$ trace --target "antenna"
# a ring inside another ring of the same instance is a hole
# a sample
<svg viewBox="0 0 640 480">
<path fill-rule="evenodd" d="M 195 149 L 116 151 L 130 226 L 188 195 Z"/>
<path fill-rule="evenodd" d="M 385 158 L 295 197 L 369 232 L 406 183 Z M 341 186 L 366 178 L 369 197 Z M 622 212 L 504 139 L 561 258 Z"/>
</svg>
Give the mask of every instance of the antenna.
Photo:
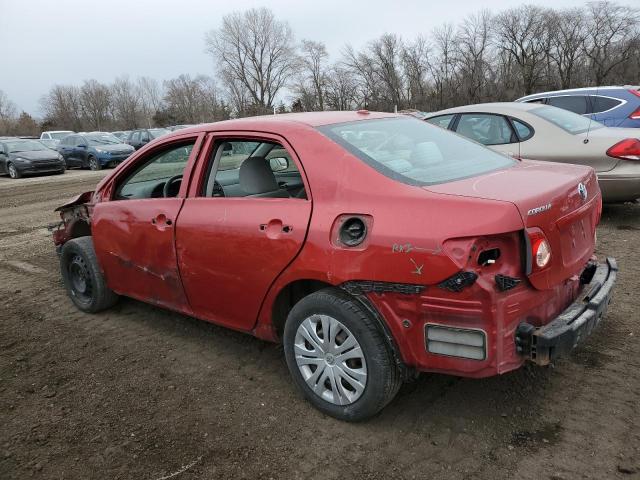
<svg viewBox="0 0 640 480">
<path fill-rule="evenodd" d="M 589 115 L 589 121 L 588 128 L 586 133 L 586 137 L 583 141 L 584 145 L 589 143 L 589 139 L 590 129 L 595 112 L 591 112 Z M 597 85 L 595 95 L 590 95 L 588 100 L 592 101 L 592 98 L 598 96 L 598 93 L 599 85 Z"/>
</svg>

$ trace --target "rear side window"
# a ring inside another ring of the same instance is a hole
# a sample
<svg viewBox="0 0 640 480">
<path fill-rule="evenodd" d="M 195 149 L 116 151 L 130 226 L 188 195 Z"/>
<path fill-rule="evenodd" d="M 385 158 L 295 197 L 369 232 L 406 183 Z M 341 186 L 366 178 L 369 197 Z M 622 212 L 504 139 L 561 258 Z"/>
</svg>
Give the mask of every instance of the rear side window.
<svg viewBox="0 0 640 480">
<path fill-rule="evenodd" d="M 587 97 L 583 95 L 570 95 L 566 96 L 549 97 L 547 103 L 550 105 L 567 110 L 573 112 L 577 114 L 583 114 L 588 113 L 588 106 Z"/>
<path fill-rule="evenodd" d="M 434 125 L 447 129 L 450 125 L 451 121 L 455 115 L 454 114 L 451 114 L 447 115 L 443 115 L 426 119 L 424 120 Z"/>
<path fill-rule="evenodd" d="M 523 122 L 519 120 L 512 118 L 512 123 L 521 141 L 527 140 L 533 136 L 533 129 Z"/>
<path fill-rule="evenodd" d="M 513 143 L 517 141 L 513 132 L 506 118 L 500 115 L 488 114 L 462 114 L 456 128 L 456 132 L 485 145 L 497 145 Z"/>
<path fill-rule="evenodd" d="M 595 96 L 591 96 L 591 109 L 589 113 L 601 113 L 612 109 L 620 105 L 623 101 L 613 98 L 600 96 L 593 95 Z"/>
<path fill-rule="evenodd" d="M 412 185 L 428 185 L 444 183 L 475 176 L 513 166 L 516 162 L 510 158 L 423 121 L 412 118 L 387 118 L 352 122 L 322 126 L 317 129 L 353 154 L 383 174 L 393 179 Z"/>
</svg>

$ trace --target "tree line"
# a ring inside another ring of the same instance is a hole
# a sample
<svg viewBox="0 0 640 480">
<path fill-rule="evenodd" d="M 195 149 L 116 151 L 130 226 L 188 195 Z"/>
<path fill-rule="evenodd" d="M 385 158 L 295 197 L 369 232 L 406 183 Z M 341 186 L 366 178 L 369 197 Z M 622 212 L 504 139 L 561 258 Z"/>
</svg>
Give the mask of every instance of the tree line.
<svg viewBox="0 0 640 480">
<path fill-rule="evenodd" d="M 296 40 L 292 28 L 266 8 L 252 9 L 223 16 L 220 27 L 205 34 L 205 47 L 216 67 L 216 77 L 183 75 L 163 82 L 144 77 L 133 80 L 123 76 L 108 84 L 86 79 L 82 85 L 55 85 L 41 100 L 42 128 L 85 130 L 131 129 L 136 127 L 201 122 L 277 112 L 296 111 L 367 109 L 387 111 L 411 109 L 433 111 L 458 105 L 490 101 L 508 101 L 537 91 L 612 84 L 638 84 L 640 77 L 640 13 L 638 9 L 609 1 L 597 1 L 578 8 L 556 9 L 527 4 L 495 13 L 483 9 L 464 18 L 457 25 L 445 24 L 424 35 L 409 39 L 389 32 L 357 49 L 346 45 L 337 59 L 331 59 L 323 42 L 308 39 Z M 28 114 L 17 115 L 10 101 L 0 91 L 0 132 L 33 127 L 34 122 Z"/>
</svg>

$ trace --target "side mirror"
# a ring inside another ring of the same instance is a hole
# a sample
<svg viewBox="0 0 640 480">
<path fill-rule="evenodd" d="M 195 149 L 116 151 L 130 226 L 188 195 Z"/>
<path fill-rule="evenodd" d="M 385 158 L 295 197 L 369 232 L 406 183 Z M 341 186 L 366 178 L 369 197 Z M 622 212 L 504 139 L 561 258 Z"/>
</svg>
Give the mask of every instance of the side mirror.
<svg viewBox="0 0 640 480">
<path fill-rule="evenodd" d="M 287 170 L 289 166 L 289 161 L 287 158 L 281 157 L 274 157 L 269 160 L 271 171 L 276 172 Z"/>
</svg>

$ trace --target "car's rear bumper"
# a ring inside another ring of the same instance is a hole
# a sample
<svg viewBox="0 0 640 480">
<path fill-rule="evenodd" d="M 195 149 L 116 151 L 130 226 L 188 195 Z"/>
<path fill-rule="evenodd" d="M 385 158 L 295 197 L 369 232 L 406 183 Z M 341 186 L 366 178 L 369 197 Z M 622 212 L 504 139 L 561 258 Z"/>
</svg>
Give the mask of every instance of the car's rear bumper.
<svg viewBox="0 0 640 480">
<path fill-rule="evenodd" d="M 517 369 L 532 357 L 530 351 L 524 348 L 523 323 L 530 325 L 527 335 L 536 335 L 536 363 L 548 363 L 575 345 L 576 340 L 586 336 L 604 313 L 615 282 L 617 268 L 614 259 L 608 259 L 605 264 L 595 267 L 592 260 L 583 271 L 548 289 L 536 289 L 524 277 L 500 289 L 497 276 L 482 273 L 472 284 L 452 293 L 439 287 L 424 287 L 419 291 L 388 289 L 381 291 L 367 287 L 363 296 L 386 326 L 404 365 L 419 371 L 449 374 L 458 376 L 478 378 L 498 375 Z M 519 345 L 514 341 L 519 336 Z"/>
<path fill-rule="evenodd" d="M 614 258 L 607 258 L 605 263 L 591 266 L 592 272 L 587 273 L 593 277 L 584 285 L 577 299 L 552 321 L 541 327 L 536 327 L 526 322 L 521 323 L 516 331 L 516 351 L 538 365 L 545 365 L 568 353 L 590 334 L 600 321 L 605 313 L 609 304 L 617 278 L 618 267 Z"/>
</svg>

